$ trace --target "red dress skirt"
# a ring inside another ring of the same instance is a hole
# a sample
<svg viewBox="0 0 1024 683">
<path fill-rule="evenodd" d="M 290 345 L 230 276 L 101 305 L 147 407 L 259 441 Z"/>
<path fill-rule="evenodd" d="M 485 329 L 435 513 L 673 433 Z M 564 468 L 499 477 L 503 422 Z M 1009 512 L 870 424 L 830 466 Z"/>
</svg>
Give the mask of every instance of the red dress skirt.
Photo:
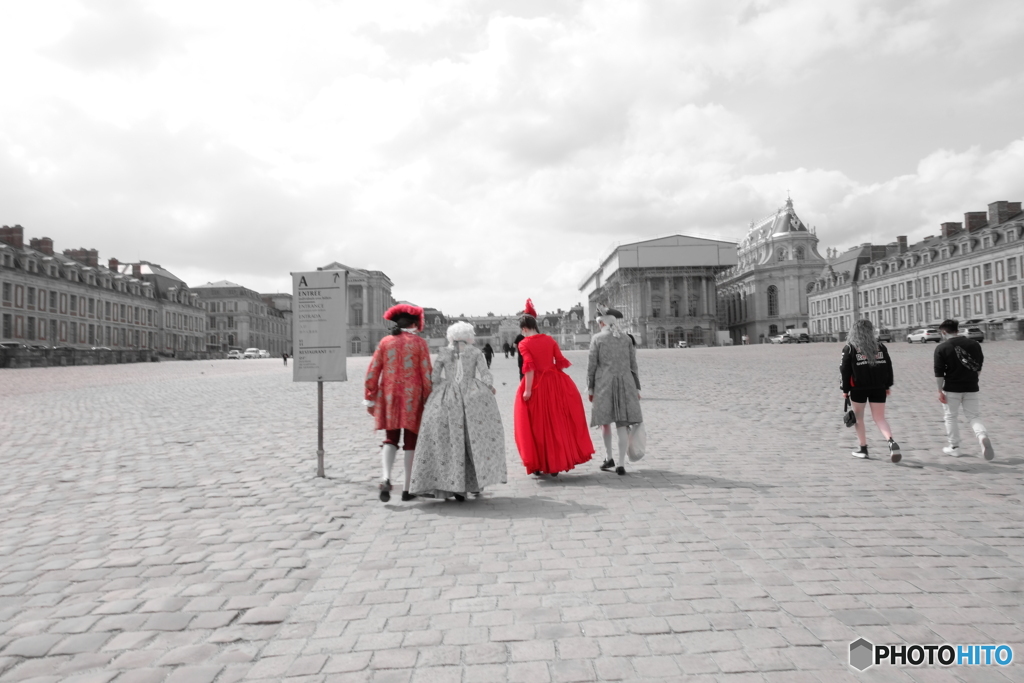
<svg viewBox="0 0 1024 683">
<path fill-rule="evenodd" d="M 516 443 L 526 472 L 556 473 L 571 470 L 577 465 L 589 461 L 594 452 L 581 395 L 574 381 L 561 370 L 572 365 L 563 355 L 554 339 L 547 335 L 536 334 L 527 337 L 518 344 L 523 363 L 523 372 L 534 371 L 532 394 L 529 401 L 524 401 L 525 377 L 521 382 L 516 395 L 514 407 L 514 431 Z"/>
</svg>

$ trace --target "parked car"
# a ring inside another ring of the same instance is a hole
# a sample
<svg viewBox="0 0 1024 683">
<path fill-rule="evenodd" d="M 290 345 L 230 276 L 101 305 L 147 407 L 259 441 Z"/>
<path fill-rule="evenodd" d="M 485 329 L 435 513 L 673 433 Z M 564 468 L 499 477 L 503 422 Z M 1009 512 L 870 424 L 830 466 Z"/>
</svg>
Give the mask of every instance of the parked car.
<svg viewBox="0 0 1024 683">
<path fill-rule="evenodd" d="M 109 347 L 103 346 L 95 346 L 91 349 L 97 351 L 109 351 L 113 350 Z"/>
<path fill-rule="evenodd" d="M 962 336 L 982 343 L 985 339 L 985 335 L 984 331 L 977 327 L 968 327 L 962 332 Z"/>
<path fill-rule="evenodd" d="M 237 350 L 232 350 L 227 353 L 227 359 L 242 359 L 243 355 L 241 351 Z"/>
<path fill-rule="evenodd" d="M 243 359 L 255 359 L 259 357 L 259 349 L 255 348 L 247 348 L 243 354 Z"/>
<path fill-rule="evenodd" d="M 676 345 L 677 348 L 688 348 L 688 342 L 684 340 L 679 340 Z"/>
<path fill-rule="evenodd" d="M 883 328 L 879 328 L 877 332 L 877 340 L 881 342 L 892 342 L 892 335 L 889 329 Z"/>
<path fill-rule="evenodd" d="M 20 342 L 8 341 L 0 342 L 0 348 L 10 349 L 27 348 L 26 344 Z"/>
<path fill-rule="evenodd" d="M 260 349 L 258 352 L 258 357 L 261 358 L 270 358 L 270 353 L 266 350 Z"/>
<path fill-rule="evenodd" d="M 768 337 L 771 344 L 782 344 L 784 339 L 784 335 L 776 335 Z"/>
<path fill-rule="evenodd" d="M 921 328 L 912 333 L 907 336 L 906 341 L 909 343 L 918 342 L 925 343 L 929 341 L 933 341 L 937 343 L 941 341 L 941 336 L 937 328 Z"/>
</svg>

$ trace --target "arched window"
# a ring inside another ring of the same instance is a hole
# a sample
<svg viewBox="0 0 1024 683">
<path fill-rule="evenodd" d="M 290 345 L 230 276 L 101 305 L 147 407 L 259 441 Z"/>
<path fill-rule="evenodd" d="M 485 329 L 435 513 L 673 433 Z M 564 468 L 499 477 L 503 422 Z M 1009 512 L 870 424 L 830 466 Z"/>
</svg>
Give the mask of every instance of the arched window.
<svg viewBox="0 0 1024 683">
<path fill-rule="evenodd" d="M 795 258 L 798 260 L 803 260 L 805 257 L 805 250 L 803 246 L 797 246 L 795 250 Z"/>
<path fill-rule="evenodd" d="M 360 337 L 352 337 L 350 344 L 350 351 L 351 355 L 357 355 L 362 353 L 362 345 Z"/>
<path fill-rule="evenodd" d="M 696 326 L 693 329 L 692 338 L 693 344 L 704 344 L 704 332 L 701 326 Z"/>
<path fill-rule="evenodd" d="M 774 285 L 770 285 L 767 290 L 768 314 L 769 317 L 776 317 L 779 315 L 778 310 L 778 288 Z"/>
<path fill-rule="evenodd" d="M 772 336 L 776 336 L 778 333 L 778 327 L 776 324 L 772 324 L 769 328 L 769 335 Z"/>
<path fill-rule="evenodd" d="M 784 249 L 779 249 L 777 253 L 777 260 L 779 261 L 783 261 L 787 259 L 787 251 Z"/>
</svg>

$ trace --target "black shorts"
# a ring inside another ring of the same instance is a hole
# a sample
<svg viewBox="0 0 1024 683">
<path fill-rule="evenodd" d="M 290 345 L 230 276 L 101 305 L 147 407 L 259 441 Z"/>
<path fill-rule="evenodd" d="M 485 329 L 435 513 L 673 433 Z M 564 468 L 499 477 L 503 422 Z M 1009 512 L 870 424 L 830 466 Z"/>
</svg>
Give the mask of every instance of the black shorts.
<svg viewBox="0 0 1024 683">
<path fill-rule="evenodd" d="M 853 388 L 849 393 L 850 400 L 854 403 L 865 403 L 869 401 L 872 403 L 885 403 L 887 398 L 885 389 L 861 389 Z"/>
</svg>

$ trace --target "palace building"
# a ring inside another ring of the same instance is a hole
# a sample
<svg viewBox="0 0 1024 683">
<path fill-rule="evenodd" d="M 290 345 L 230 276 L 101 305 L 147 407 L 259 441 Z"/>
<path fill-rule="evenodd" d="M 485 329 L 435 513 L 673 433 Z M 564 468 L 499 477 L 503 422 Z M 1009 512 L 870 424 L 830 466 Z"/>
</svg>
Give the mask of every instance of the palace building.
<svg viewBox="0 0 1024 683">
<path fill-rule="evenodd" d="M 916 328 L 936 326 L 944 319 L 950 318 L 987 327 L 990 337 L 1019 336 L 1024 316 L 1024 217 L 1020 202 L 997 201 L 990 204 L 987 211 L 965 213 L 963 222 L 941 223 L 939 235 L 928 237 L 910 246 L 904 236 L 888 246 L 871 248 L 869 261 L 856 263 L 856 272 L 845 275 L 851 286 L 843 292 L 843 304 L 849 295 L 850 302 L 842 314 L 842 321 L 836 320 L 834 298 L 838 292 L 830 277 L 821 277 L 815 282 L 811 300 L 811 334 L 827 334 L 830 329 L 845 333 L 852 321 L 866 316 L 878 328 L 889 328 L 896 340 Z"/>
<path fill-rule="evenodd" d="M 587 320 L 592 327 L 599 303 L 623 312 L 623 327 L 636 338 L 638 345 L 650 348 L 673 347 L 681 340 L 696 345 L 717 343 L 717 333 L 721 322 L 715 294 L 715 279 L 721 273 L 737 264 L 736 243 L 679 235 L 675 235 L 618 246 L 602 260 L 598 268 L 586 277 L 579 288 L 587 300 Z"/>
<path fill-rule="evenodd" d="M 813 231 L 809 230 L 794 211 L 792 199 L 787 199 L 786 203 L 774 213 L 752 224 L 746 236 L 739 244 L 736 266 L 717 275 L 718 306 L 723 324 L 727 326 L 732 343 L 741 344 L 745 336 L 749 343 L 757 343 L 787 330 L 807 327 L 809 321 L 808 294 L 826 262 L 817 251 L 818 239 Z"/>
<path fill-rule="evenodd" d="M 348 298 L 349 316 L 347 328 L 349 339 L 348 356 L 361 356 L 372 355 L 382 338 L 390 332 L 390 324 L 382 318 L 384 314 L 396 302 L 391 295 L 393 284 L 387 275 L 380 271 L 358 269 L 347 266 L 338 262 L 333 262 L 319 269 L 324 271 L 339 270 L 348 271 Z"/>
</svg>

